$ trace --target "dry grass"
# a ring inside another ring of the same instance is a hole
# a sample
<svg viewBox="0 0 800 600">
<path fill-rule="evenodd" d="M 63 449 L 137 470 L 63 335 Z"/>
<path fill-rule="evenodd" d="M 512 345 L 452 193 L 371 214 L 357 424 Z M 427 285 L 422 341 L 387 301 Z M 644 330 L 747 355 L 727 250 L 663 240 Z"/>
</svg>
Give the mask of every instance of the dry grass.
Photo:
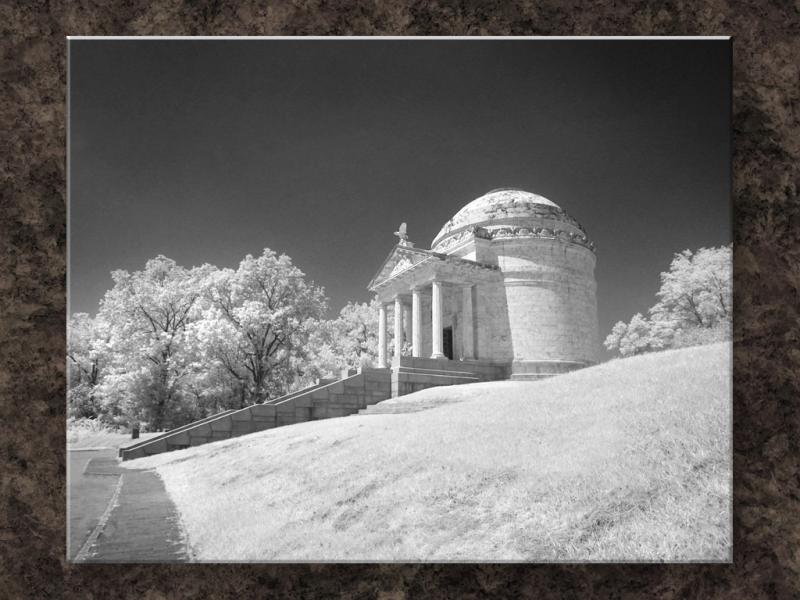
<svg viewBox="0 0 800 600">
<path fill-rule="evenodd" d="M 305 560 L 626 561 L 728 561 L 731 553 L 730 502 L 730 345 L 716 344 L 627 358 L 540 382 L 496 382 L 427 390 L 398 400 L 408 402 L 442 401 L 442 406 L 418 413 L 351 417 L 306 423 L 126 463 L 132 467 L 156 466 L 181 513 L 195 556 L 200 560 Z"/>
</svg>

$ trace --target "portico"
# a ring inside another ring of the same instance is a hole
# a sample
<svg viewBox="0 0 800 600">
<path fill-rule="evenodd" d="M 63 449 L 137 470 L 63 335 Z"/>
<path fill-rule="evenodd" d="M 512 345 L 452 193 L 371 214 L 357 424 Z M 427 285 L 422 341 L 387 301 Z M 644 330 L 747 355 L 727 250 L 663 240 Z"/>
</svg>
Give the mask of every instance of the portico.
<svg viewBox="0 0 800 600">
<path fill-rule="evenodd" d="M 392 356 L 396 359 L 405 354 L 417 358 L 472 360 L 477 358 L 476 348 L 473 299 L 477 282 L 500 281 L 500 275 L 497 267 L 413 247 L 409 242 L 403 240 L 393 249 L 369 287 L 380 301 L 378 362 L 381 367 L 389 367 L 388 330 L 388 308 L 393 308 L 394 320 Z M 405 349 L 410 342 L 410 353 Z"/>
</svg>

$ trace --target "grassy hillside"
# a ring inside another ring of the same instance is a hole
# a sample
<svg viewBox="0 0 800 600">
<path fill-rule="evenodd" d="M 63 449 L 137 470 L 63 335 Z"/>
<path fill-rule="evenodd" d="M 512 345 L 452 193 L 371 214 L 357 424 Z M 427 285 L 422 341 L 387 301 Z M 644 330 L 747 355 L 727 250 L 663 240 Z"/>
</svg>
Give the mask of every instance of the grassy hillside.
<svg viewBox="0 0 800 600">
<path fill-rule="evenodd" d="M 728 560 L 731 547 L 730 510 L 730 349 L 726 343 L 625 358 L 541 382 L 494 382 L 427 390 L 401 398 L 397 402 L 443 402 L 437 408 L 408 414 L 357 416 L 306 423 L 126 463 L 132 467 L 156 466 L 181 513 L 197 560 L 442 560 L 489 561 L 590 560 Z"/>
</svg>

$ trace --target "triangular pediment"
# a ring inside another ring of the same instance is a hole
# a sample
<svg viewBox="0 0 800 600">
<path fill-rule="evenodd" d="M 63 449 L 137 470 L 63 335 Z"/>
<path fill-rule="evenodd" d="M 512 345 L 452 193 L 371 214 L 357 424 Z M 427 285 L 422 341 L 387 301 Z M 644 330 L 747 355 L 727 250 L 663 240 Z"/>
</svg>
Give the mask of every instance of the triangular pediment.
<svg viewBox="0 0 800 600">
<path fill-rule="evenodd" d="M 392 278 L 422 262 L 431 255 L 431 252 L 424 250 L 402 245 L 397 245 L 392 250 L 368 286 L 368 289 L 372 290 L 387 280 Z"/>
</svg>

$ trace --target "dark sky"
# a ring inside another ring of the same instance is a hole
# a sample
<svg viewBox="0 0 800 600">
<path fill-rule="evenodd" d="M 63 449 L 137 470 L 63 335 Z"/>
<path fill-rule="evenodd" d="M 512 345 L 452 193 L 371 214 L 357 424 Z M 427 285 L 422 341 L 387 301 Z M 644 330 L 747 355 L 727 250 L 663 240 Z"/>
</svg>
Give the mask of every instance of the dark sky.
<svg viewBox="0 0 800 600">
<path fill-rule="evenodd" d="M 70 45 L 70 311 L 95 313 L 114 269 L 140 270 L 148 259 L 161 253 L 188 267 L 205 263 L 234 268 L 245 254 L 259 254 L 265 246 L 290 256 L 309 277 L 326 288 L 334 312 L 348 300 L 367 301 L 367 284 L 397 239 L 391 233 L 406 220 L 411 241 L 426 249 L 443 224 L 466 203 L 495 187 L 519 187 L 551 199 L 579 220 L 596 243 L 600 334 L 603 339 L 613 324 L 653 305 L 660 278 L 675 252 L 730 242 L 729 174 L 730 46 L 728 41 L 383 40 L 267 41 L 71 40 Z"/>
</svg>

